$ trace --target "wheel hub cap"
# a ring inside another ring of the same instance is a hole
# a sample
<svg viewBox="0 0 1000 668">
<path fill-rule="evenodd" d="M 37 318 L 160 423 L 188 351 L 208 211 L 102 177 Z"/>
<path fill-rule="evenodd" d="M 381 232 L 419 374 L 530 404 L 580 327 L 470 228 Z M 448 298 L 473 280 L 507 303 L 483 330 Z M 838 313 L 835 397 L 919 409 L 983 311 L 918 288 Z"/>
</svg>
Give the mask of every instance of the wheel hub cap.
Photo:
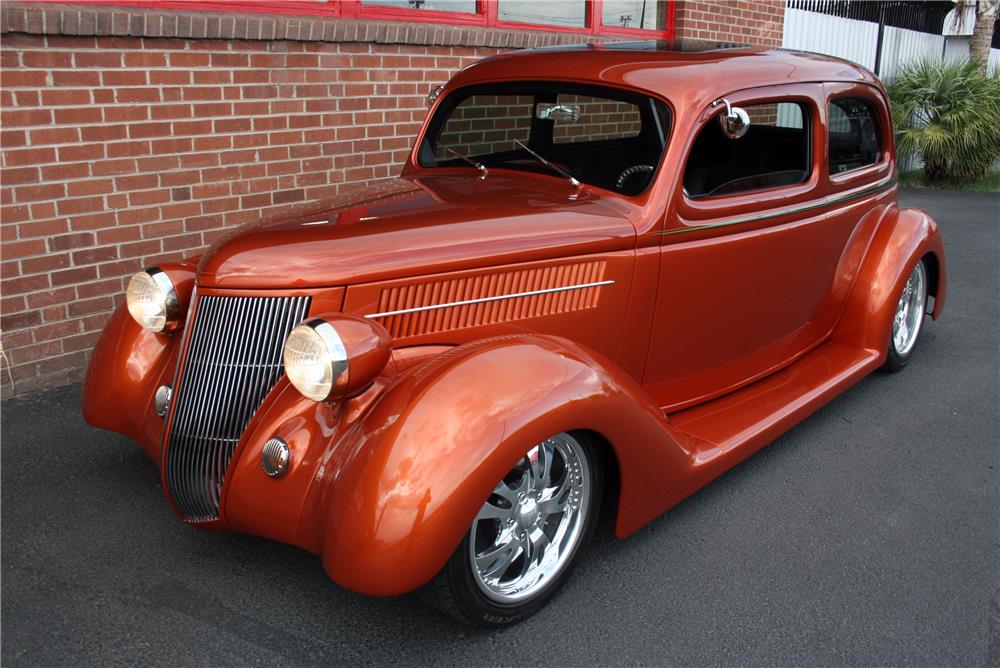
<svg viewBox="0 0 1000 668">
<path fill-rule="evenodd" d="M 531 497 L 519 502 L 516 514 L 518 524 L 523 528 L 528 528 L 534 526 L 540 518 L 540 514 L 536 500 Z"/>
</svg>

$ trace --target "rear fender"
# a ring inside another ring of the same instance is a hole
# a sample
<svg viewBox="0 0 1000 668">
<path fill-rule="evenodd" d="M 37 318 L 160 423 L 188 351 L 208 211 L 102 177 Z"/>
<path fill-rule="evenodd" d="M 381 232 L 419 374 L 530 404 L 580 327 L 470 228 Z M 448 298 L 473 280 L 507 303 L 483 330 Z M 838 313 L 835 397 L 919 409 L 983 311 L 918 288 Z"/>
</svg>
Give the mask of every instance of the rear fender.
<svg viewBox="0 0 1000 668">
<path fill-rule="evenodd" d="M 691 459 L 672 434 L 668 422 L 636 383 L 603 358 L 563 339 L 527 335 L 485 340 L 456 348 L 403 374 L 352 429 L 338 462 L 331 462 L 332 481 L 322 502 L 326 514 L 319 526 L 318 544 L 325 568 L 335 581 L 353 590 L 375 595 L 396 595 L 424 585 L 443 567 L 495 485 L 532 446 L 559 432 L 584 428 L 601 434 L 611 443 L 620 470 L 621 486 L 616 534 L 623 537 L 662 512 L 689 485 L 680 481 Z"/>
<path fill-rule="evenodd" d="M 932 317 L 937 319 L 943 310 L 947 288 L 946 269 L 943 241 L 938 225 L 928 214 L 916 209 L 895 209 L 887 214 L 876 233 L 865 259 L 842 317 L 832 337 L 834 341 L 878 353 L 883 360 L 886 355 L 897 301 L 905 283 L 917 262 L 927 255 L 929 267 L 930 293 L 935 296 Z"/>
</svg>

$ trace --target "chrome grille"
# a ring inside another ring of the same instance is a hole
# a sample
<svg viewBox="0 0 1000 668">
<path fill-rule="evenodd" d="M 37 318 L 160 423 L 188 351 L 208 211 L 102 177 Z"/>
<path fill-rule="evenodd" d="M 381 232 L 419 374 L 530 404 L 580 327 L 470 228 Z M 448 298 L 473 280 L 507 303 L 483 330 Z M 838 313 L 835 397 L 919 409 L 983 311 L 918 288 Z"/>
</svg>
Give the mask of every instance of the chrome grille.
<svg viewBox="0 0 1000 668">
<path fill-rule="evenodd" d="M 307 316 L 310 297 L 241 297 L 201 296 L 196 305 L 193 327 L 189 335 L 188 350 L 178 381 L 173 416 L 166 446 L 165 476 L 170 493 L 181 513 L 195 522 L 217 519 L 224 475 L 239 439 L 257 409 L 283 373 L 282 352 L 284 341 L 292 328 Z"/>
</svg>

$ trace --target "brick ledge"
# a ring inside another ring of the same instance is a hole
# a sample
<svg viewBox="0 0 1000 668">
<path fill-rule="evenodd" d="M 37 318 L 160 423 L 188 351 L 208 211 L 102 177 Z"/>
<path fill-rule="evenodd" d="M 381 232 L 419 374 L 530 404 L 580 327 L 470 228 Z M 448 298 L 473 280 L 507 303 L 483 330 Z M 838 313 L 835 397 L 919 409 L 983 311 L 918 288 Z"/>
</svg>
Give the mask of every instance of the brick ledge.
<svg viewBox="0 0 1000 668">
<path fill-rule="evenodd" d="M 503 48 L 513 49 L 621 40 L 613 37 L 580 34 L 419 23 L 361 20 L 278 14 L 164 10 L 140 7 L 58 4 L 23 2 L 3 2 L 0 6 L 0 33 L 18 33 L 75 36 L 123 36 L 156 38 L 336 42 Z"/>
</svg>

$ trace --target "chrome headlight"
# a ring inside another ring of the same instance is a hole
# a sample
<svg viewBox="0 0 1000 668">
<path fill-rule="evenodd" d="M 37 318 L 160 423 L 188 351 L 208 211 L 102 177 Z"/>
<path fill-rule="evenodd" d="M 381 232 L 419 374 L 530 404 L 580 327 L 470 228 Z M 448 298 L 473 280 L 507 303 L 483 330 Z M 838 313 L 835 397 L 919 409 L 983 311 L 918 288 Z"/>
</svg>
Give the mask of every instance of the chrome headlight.
<svg viewBox="0 0 1000 668">
<path fill-rule="evenodd" d="M 136 273 L 129 281 L 126 294 L 127 307 L 134 320 L 144 328 L 153 332 L 169 331 L 175 328 L 179 321 L 179 301 L 173 284 L 167 274 L 156 266 Z"/>
<path fill-rule="evenodd" d="M 347 354 L 343 342 L 334 327 L 323 319 L 313 318 L 300 324 L 293 329 L 286 340 L 283 353 L 285 372 L 292 384 L 306 397 L 315 401 L 322 401 L 334 394 L 340 394 L 348 385 L 348 367 Z"/>
</svg>

